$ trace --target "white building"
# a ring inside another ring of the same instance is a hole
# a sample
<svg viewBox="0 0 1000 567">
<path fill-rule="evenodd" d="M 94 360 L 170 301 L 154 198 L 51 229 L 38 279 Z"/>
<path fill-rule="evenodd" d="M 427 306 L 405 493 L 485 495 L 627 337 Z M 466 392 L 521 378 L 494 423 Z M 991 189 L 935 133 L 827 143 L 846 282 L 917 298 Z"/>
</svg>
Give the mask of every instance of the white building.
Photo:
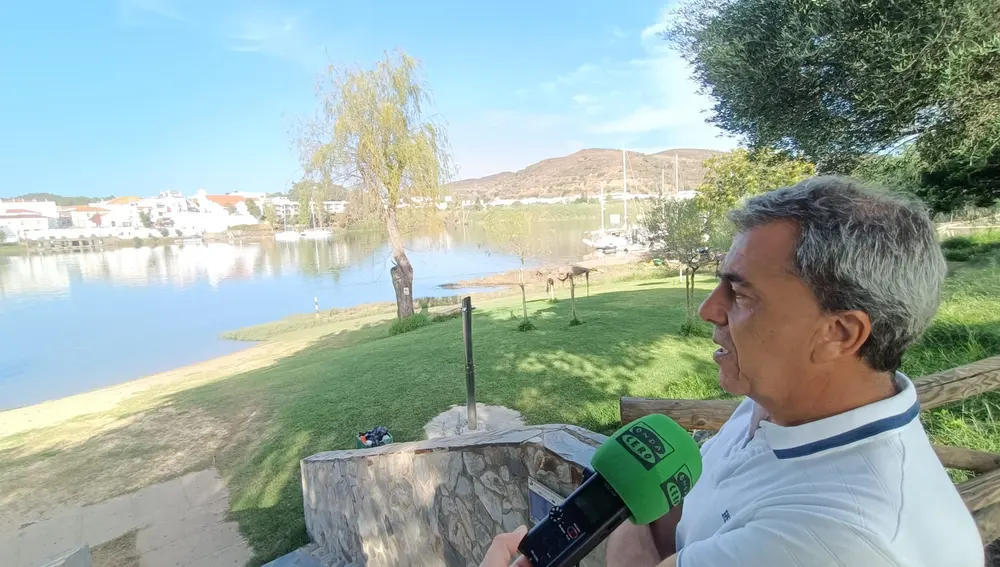
<svg viewBox="0 0 1000 567">
<path fill-rule="evenodd" d="M 0 201 L 0 213 L 7 213 L 13 210 L 21 210 L 35 213 L 45 217 L 54 219 L 58 217 L 57 204 L 53 201 L 37 201 L 15 200 L 8 200 L 4 201 Z"/>
<path fill-rule="evenodd" d="M 347 207 L 348 203 L 347 201 L 322 201 L 323 208 L 327 213 L 334 214 L 341 214 L 345 212 Z"/>
<path fill-rule="evenodd" d="M 286 197 L 271 197 L 266 200 L 266 204 L 269 204 L 274 207 L 276 215 L 283 218 L 295 218 L 299 215 L 300 209 L 300 205 L 298 202 L 291 200 Z"/>
<path fill-rule="evenodd" d="M 12 208 L 7 208 L 4 212 L 0 212 L 0 230 L 4 233 L 4 242 L 10 242 L 24 239 L 32 231 L 44 230 L 49 228 L 55 224 L 55 219 L 51 219 L 33 210 Z"/>
</svg>

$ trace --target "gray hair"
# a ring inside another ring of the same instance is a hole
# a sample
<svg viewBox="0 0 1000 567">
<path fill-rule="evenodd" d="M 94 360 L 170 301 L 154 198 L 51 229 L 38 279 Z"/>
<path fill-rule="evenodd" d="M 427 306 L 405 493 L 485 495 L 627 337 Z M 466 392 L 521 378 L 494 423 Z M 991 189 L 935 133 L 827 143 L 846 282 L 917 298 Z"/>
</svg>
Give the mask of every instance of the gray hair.
<svg viewBox="0 0 1000 567">
<path fill-rule="evenodd" d="M 792 261 L 794 272 L 809 286 L 823 311 L 830 312 L 861 310 L 871 318 L 871 334 L 860 350 L 860 357 L 876 371 L 893 371 L 899 368 L 903 353 L 923 332 L 936 312 L 946 267 L 934 227 L 925 209 L 920 203 L 899 195 L 875 190 L 849 179 L 834 177 L 817 177 L 748 199 L 742 206 L 730 212 L 730 218 L 740 232 L 774 221 L 790 220 L 799 224 L 800 233 Z"/>
</svg>

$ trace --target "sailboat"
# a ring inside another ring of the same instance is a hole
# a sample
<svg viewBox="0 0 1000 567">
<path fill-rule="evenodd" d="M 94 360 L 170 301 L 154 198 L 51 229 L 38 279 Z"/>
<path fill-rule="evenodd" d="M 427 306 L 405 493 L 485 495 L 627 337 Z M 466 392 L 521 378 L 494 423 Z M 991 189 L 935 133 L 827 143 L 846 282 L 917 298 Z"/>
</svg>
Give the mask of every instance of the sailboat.
<svg viewBox="0 0 1000 567">
<path fill-rule="evenodd" d="M 275 241 L 284 242 L 292 242 L 300 240 L 300 234 L 296 231 L 289 231 L 287 227 L 287 211 L 283 216 L 284 224 L 284 230 L 275 234 L 274 237 Z"/>
<path fill-rule="evenodd" d="M 635 230 L 629 224 L 628 204 L 629 206 L 627 176 L 627 160 L 626 149 L 622 148 L 623 180 L 624 220 L 622 228 L 610 229 L 605 228 L 604 216 L 604 207 L 605 201 L 603 184 L 601 190 L 600 200 L 601 208 L 601 228 L 596 231 L 589 231 L 582 241 L 587 246 L 606 254 L 621 251 L 627 252 L 643 249 L 645 246 L 634 239 Z"/>
<path fill-rule="evenodd" d="M 310 215 L 312 224 L 312 228 L 306 229 L 301 234 L 302 239 L 315 240 L 324 240 L 332 237 L 332 231 L 315 227 L 315 216 L 313 208 L 313 200 L 310 200 L 309 207 L 310 205 Z"/>
</svg>

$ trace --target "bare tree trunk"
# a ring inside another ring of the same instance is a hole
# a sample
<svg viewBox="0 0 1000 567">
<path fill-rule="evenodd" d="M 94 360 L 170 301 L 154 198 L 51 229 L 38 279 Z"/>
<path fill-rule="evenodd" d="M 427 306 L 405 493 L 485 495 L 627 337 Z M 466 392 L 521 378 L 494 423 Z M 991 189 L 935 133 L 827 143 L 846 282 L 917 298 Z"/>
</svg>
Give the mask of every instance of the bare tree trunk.
<svg viewBox="0 0 1000 567">
<path fill-rule="evenodd" d="M 528 317 L 526 305 L 526 293 L 525 289 L 524 274 L 523 272 L 524 260 L 522 256 L 521 262 L 521 266 L 519 274 L 519 285 L 521 290 L 522 298 L 523 319 L 527 321 Z"/>
<path fill-rule="evenodd" d="M 402 319 L 414 314 L 412 292 L 413 270 L 404 249 L 403 242 L 398 228 L 395 209 L 389 209 L 386 213 L 386 226 L 395 266 L 391 268 L 390 272 L 395 292 L 398 318 Z"/>
<path fill-rule="evenodd" d="M 572 310 L 573 320 L 577 319 L 576 307 L 575 298 L 575 286 L 574 277 L 570 274 L 570 284 L 571 296 Z"/>
</svg>

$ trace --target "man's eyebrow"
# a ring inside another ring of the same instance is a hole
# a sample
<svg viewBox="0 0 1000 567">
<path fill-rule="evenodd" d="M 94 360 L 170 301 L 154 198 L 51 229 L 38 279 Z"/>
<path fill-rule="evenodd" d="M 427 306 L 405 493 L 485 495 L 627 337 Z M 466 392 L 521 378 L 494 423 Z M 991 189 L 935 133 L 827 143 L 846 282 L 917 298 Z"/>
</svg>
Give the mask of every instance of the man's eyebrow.
<svg viewBox="0 0 1000 567">
<path fill-rule="evenodd" d="M 753 287 L 747 280 L 745 277 L 735 272 L 727 271 L 717 271 L 716 274 L 717 278 L 732 284 L 737 284 L 748 287 Z"/>
</svg>

